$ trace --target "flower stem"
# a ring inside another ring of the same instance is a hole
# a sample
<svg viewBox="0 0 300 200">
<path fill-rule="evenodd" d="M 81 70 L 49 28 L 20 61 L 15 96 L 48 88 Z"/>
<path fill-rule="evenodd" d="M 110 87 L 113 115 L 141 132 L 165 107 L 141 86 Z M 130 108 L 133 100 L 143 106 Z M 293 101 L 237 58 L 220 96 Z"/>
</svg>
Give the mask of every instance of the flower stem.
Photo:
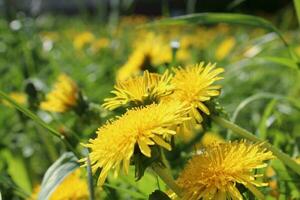
<svg viewBox="0 0 300 200">
<path fill-rule="evenodd" d="M 181 189 L 175 182 L 172 176 L 166 167 L 161 166 L 155 163 L 154 162 L 151 166 L 153 171 L 158 175 L 171 190 L 177 194 L 177 196 L 182 197 L 182 193 Z"/>
<path fill-rule="evenodd" d="M 265 141 L 261 139 L 252 134 L 248 131 L 229 121 L 223 118 L 216 116 L 212 116 L 212 119 L 219 125 L 231 130 L 235 133 L 249 140 L 256 142 L 263 142 Z M 264 143 L 264 147 L 271 151 L 273 154 L 287 166 L 290 168 L 299 175 L 300 175 L 300 165 L 295 162 L 292 158 L 277 148 L 266 142 Z"/>
</svg>

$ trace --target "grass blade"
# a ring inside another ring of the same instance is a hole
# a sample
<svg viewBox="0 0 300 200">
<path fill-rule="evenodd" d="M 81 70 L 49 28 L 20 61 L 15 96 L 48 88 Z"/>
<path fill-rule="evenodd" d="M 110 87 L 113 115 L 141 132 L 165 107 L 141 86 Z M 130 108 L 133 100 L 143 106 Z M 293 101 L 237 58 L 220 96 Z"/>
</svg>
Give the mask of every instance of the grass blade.
<svg viewBox="0 0 300 200">
<path fill-rule="evenodd" d="M 241 25 L 251 26 L 263 28 L 271 32 L 275 32 L 285 45 L 288 49 L 291 56 L 293 60 L 298 61 L 298 58 L 293 49 L 289 45 L 284 38 L 282 34 L 272 23 L 267 20 L 263 19 L 263 18 L 250 15 L 243 14 L 215 13 L 199 13 L 197 14 L 193 14 L 170 18 L 160 20 L 147 24 L 146 27 L 159 26 L 174 25 L 197 24 L 210 24 L 223 23 Z"/>
<path fill-rule="evenodd" d="M 23 106 L 19 104 L 15 101 L 8 95 L 2 91 L 0 89 L 0 97 L 1 97 L 9 103 L 15 108 L 21 112 L 25 115 L 30 118 L 35 122 L 46 129 L 53 135 L 59 138 L 77 157 L 78 155 L 78 154 L 74 148 L 72 146 L 65 138 L 65 137 L 46 123 L 43 120 L 28 109 Z"/>
<path fill-rule="evenodd" d="M 299 26 L 300 26 L 300 0 L 294 0 L 294 5 L 296 12 L 297 17 Z"/>
<path fill-rule="evenodd" d="M 2 91 L 0 91 L 0 97 L 1 97 L 11 104 L 14 107 L 25 115 L 30 118 L 35 122 L 48 130 L 49 130 L 50 133 L 59 138 L 61 138 L 62 135 L 54 129 L 51 127 L 36 115 L 29 110 L 23 106 L 19 104 L 15 101 L 8 95 Z"/>
<path fill-rule="evenodd" d="M 276 99 L 272 99 L 267 105 L 265 109 L 261 118 L 261 120 L 258 127 L 258 131 L 261 139 L 262 138 L 264 141 L 267 137 L 267 121 L 271 114 L 272 114 L 273 110 L 276 105 L 277 101 Z"/>
</svg>

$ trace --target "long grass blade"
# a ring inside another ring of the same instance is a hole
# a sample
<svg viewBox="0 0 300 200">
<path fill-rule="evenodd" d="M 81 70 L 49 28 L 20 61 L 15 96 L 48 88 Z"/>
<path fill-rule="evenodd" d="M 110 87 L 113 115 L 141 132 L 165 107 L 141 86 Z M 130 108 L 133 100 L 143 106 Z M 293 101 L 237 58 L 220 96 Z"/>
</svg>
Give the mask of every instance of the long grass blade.
<svg viewBox="0 0 300 200">
<path fill-rule="evenodd" d="M 294 5 L 296 12 L 297 17 L 299 26 L 300 26 L 300 0 L 294 0 Z"/>
<path fill-rule="evenodd" d="M 9 103 L 15 108 L 21 112 L 28 117 L 32 119 L 32 120 L 46 129 L 53 135 L 56 137 L 57 137 L 70 149 L 76 156 L 80 156 L 79 155 L 73 147 L 65 138 L 65 137 L 46 123 L 43 120 L 28 109 L 23 106 L 19 104 L 15 101 L 8 95 L 2 91 L 0 89 L 0 97 L 1 97 Z"/>
<path fill-rule="evenodd" d="M 272 23 L 267 20 L 263 19 L 263 18 L 250 15 L 243 14 L 215 13 L 196 13 L 198 14 L 193 14 L 170 18 L 154 21 L 154 22 L 147 24 L 146 27 L 160 26 L 175 25 L 198 24 L 211 24 L 224 23 L 250 26 L 263 28 L 271 32 L 275 32 L 285 45 L 288 49 L 291 56 L 293 60 L 298 61 L 298 58 L 293 49 L 289 45 L 285 39 L 282 34 Z"/>
</svg>

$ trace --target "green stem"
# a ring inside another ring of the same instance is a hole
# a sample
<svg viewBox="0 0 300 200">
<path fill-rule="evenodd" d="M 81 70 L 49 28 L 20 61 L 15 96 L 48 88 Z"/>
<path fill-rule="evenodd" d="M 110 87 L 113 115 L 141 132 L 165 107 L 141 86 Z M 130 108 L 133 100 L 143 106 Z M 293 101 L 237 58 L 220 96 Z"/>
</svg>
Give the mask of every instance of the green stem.
<svg viewBox="0 0 300 200">
<path fill-rule="evenodd" d="M 298 25 L 300 26 L 300 1 L 299 0 L 295 0 L 293 1 L 294 3 L 294 8 L 295 8 L 298 21 Z"/>
<path fill-rule="evenodd" d="M 164 182 L 171 190 L 177 194 L 177 196 L 182 197 L 182 193 L 181 188 L 177 185 L 168 169 L 165 167 L 163 167 L 155 163 L 151 165 L 152 169 Z"/>
<path fill-rule="evenodd" d="M 212 119 L 219 125 L 231 130 L 235 133 L 249 140 L 256 142 L 263 142 L 265 141 L 261 139 L 252 134 L 248 131 L 229 121 L 223 118 L 216 116 L 212 116 Z M 266 142 L 264 143 L 264 147 L 273 152 L 273 154 L 287 166 L 290 168 L 299 175 L 300 175 L 300 165 L 295 162 L 291 157 L 284 153 L 280 150 L 270 144 Z"/>
</svg>

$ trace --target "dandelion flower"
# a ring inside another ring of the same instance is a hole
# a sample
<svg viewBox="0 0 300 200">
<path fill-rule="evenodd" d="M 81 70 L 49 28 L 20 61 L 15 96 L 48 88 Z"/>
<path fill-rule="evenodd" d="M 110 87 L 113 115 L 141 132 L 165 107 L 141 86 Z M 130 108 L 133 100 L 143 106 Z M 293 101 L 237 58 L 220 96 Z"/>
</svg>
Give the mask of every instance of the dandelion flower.
<svg viewBox="0 0 300 200">
<path fill-rule="evenodd" d="M 125 80 L 130 77 L 137 74 L 146 69 L 166 63 L 172 62 L 172 49 L 169 43 L 164 40 L 161 36 L 157 36 L 151 32 L 147 34 L 146 33 L 146 37 L 142 37 L 141 39 L 137 40 L 137 45 L 134 51 L 130 56 L 127 62 L 121 67 L 117 73 L 117 81 L 121 81 Z"/>
<path fill-rule="evenodd" d="M 24 105 L 27 103 L 27 97 L 25 93 L 17 92 L 13 92 L 9 94 L 10 97 L 19 104 Z M 5 100 L 1 101 L 3 102 L 3 104 L 9 107 L 11 107 L 11 104 Z"/>
<path fill-rule="evenodd" d="M 208 146 L 216 143 L 221 143 L 226 141 L 218 134 L 213 132 L 206 132 L 203 136 L 201 140 L 201 144 L 204 146 Z"/>
<path fill-rule="evenodd" d="M 136 75 L 149 66 L 150 66 L 150 56 L 147 52 L 140 48 L 138 48 L 132 53 L 128 59 L 128 61 L 118 70 L 117 75 L 117 81 L 123 81 L 135 75 Z"/>
<path fill-rule="evenodd" d="M 217 48 L 215 55 L 215 56 L 217 60 L 221 60 L 225 58 L 231 51 L 235 45 L 236 43 L 236 41 L 234 37 L 230 37 L 226 39 L 221 42 Z"/>
<path fill-rule="evenodd" d="M 259 198 L 262 195 L 256 187 L 266 186 L 267 184 L 259 181 L 255 178 L 262 176 L 262 174 L 255 174 L 255 170 L 266 167 L 268 165 L 263 162 L 273 158 L 272 153 L 263 147 L 263 143 L 250 144 L 245 141 L 239 141 L 241 142 L 225 143 L 219 143 L 208 146 L 199 154 L 195 155 L 189 162 L 177 180 L 178 185 L 183 189 L 183 199 L 194 200 L 205 199 L 203 200 L 214 199 L 218 199 L 222 200 L 231 199 L 244 199 L 236 186 L 238 184 L 242 184 Z"/>
<path fill-rule="evenodd" d="M 199 111 L 201 111 L 208 115 L 210 114 L 210 112 L 203 102 L 210 100 L 211 98 L 219 95 L 221 86 L 219 85 L 213 85 L 214 82 L 221 79 L 218 75 L 224 71 L 223 68 L 215 68 L 215 64 L 207 64 L 205 67 L 204 62 L 185 68 L 179 68 L 175 69 L 175 75 L 171 82 L 174 87 L 174 92 L 171 96 L 171 98 L 183 102 L 190 107 L 189 116 L 193 119 L 190 121 L 193 126 L 198 123 L 202 123 L 202 117 Z M 192 125 L 184 124 L 188 127 Z"/>
<path fill-rule="evenodd" d="M 81 177 L 81 173 L 80 169 L 77 169 L 77 170 L 73 172 L 65 178 L 50 196 L 49 200 L 88 200 L 89 198 L 88 186 L 86 180 L 82 178 Z M 33 193 L 29 199 L 30 200 L 36 200 L 38 196 L 39 190 L 40 192 L 40 187 L 36 187 Z"/>
<path fill-rule="evenodd" d="M 97 130 L 97 138 L 88 140 L 90 141 L 85 146 L 91 149 L 90 158 L 93 172 L 102 167 L 101 173 L 99 177 L 98 184 L 102 185 L 107 177 L 109 170 L 113 170 L 117 176 L 121 167 L 127 175 L 131 157 L 134 153 L 135 147 L 138 147 L 141 153 L 148 157 L 151 157 L 151 151 L 150 146 L 155 145 L 159 145 L 171 151 L 171 145 L 167 142 L 167 138 L 177 133 L 170 127 L 176 126 L 186 120 L 185 117 L 187 110 L 183 104 L 173 102 L 168 104 L 152 104 L 145 107 L 140 107 L 129 110 L 122 116 L 111 122 L 106 123 L 106 124 Z M 82 159 L 81 162 L 86 162 L 86 159 Z"/>
<path fill-rule="evenodd" d="M 71 78 L 64 74 L 61 74 L 58 78 L 57 82 L 55 83 L 52 91 L 46 95 L 46 100 L 42 102 L 41 103 L 40 107 L 44 110 L 52 112 L 64 112 L 70 109 L 75 106 L 76 106 L 77 102 L 78 94 L 78 88 L 76 84 Z"/>
<path fill-rule="evenodd" d="M 74 44 L 75 49 L 79 50 L 83 48 L 86 45 L 91 43 L 95 40 L 95 36 L 90 32 L 86 31 L 87 32 L 83 32 L 77 35 L 74 39 L 73 46 Z"/>
<path fill-rule="evenodd" d="M 135 105 L 141 105 L 147 102 L 156 102 L 162 97 L 168 95 L 172 92 L 172 88 L 169 84 L 171 77 L 167 71 L 162 75 L 154 73 L 150 73 L 146 70 L 143 75 L 134 77 L 129 79 L 125 81 L 118 82 L 114 89 L 111 93 L 115 94 L 115 97 L 104 99 L 105 103 L 103 105 L 106 109 L 112 110 L 116 108 L 126 104 L 131 103 Z"/>
</svg>

